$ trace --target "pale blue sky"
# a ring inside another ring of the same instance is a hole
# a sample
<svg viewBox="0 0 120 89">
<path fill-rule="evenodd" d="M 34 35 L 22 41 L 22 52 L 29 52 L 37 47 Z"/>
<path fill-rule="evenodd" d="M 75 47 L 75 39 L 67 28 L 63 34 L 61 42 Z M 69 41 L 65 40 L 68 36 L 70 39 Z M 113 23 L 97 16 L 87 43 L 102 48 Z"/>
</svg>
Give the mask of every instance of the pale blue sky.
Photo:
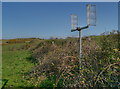
<svg viewBox="0 0 120 89">
<path fill-rule="evenodd" d="M 4 39 L 19 38 L 27 38 L 32 37 L 45 38 L 56 37 L 60 37 L 77 36 L 78 34 L 78 32 L 74 32 L 72 33 L 70 32 L 71 28 L 70 23 L 70 14 L 72 14 L 73 13 L 78 15 L 79 21 L 79 26 L 85 26 L 87 22 L 86 21 L 86 4 L 88 4 L 88 1 L 87 3 L 79 2 L 36 2 L 38 3 L 30 2 L 10 2 L 5 2 L 1 5 L 3 5 L 2 12 L 3 18 L 2 16 L 3 33 L 3 37 Z M 118 30 L 118 3 L 108 2 L 104 2 L 102 3 L 98 2 L 94 3 L 90 2 L 89 4 L 95 4 L 97 7 L 97 26 L 95 27 L 91 27 L 88 29 L 83 31 L 83 36 L 90 35 L 98 35 L 106 31 L 110 31 L 114 29 Z"/>
</svg>

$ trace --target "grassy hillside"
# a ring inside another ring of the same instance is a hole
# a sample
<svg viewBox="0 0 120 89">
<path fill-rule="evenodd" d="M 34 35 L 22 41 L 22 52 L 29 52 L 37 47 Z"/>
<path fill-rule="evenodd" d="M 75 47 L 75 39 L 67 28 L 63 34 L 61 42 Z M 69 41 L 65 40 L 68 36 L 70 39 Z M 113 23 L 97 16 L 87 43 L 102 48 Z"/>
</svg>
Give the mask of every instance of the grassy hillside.
<svg viewBox="0 0 120 89">
<path fill-rule="evenodd" d="M 2 75 L 3 79 L 7 79 L 8 81 L 6 87 L 24 87 L 33 86 L 29 84 L 24 78 L 24 73 L 25 73 L 31 70 L 34 65 L 35 64 L 31 62 L 27 59 L 31 56 L 31 53 L 29 51 L 25 50 L 20 50 L 20 48 L 25 44 L 23 44 L 17 43 L 19 44 L 14 44 L 4 45 L 3 48 L 2 62 L 2 66 L 3 72 L 2 70 L 3 77 Z"/>
<path fill-rule="evenodd" d="M 119 45 L 118 44 L 118 35 L 116 34 L 110 34 L 106 35 L 94 36 L 85 37 L 81 40 L 83 40 L 82 49 L 82 59 L 79 58 L 79 42 L 78 38 L 73 38 L 69 37 L 65 39 L 47 39 L 43 40 L 39 39 L 32 39 L 28 42 L 24 41 L 21 40 L 22 43 L 17 43 L 16 44 L 17 40 L 11 42 L 13 43 L 7 43 L 7 45 L 3 45 L 3 79 L 7 79 L 9 80 L 6 86 L 7 87 L 39 87 L 43 88 L 70 87 L 114 87 L 118 88 L 118 87 L 120 83 L 120 74 L 119 76 L 120 67 L 119 69 L 120 63 L 120 52 L 118 49 Z M 81 59 L 81 63 L 79 62 Z"/>
</svg>

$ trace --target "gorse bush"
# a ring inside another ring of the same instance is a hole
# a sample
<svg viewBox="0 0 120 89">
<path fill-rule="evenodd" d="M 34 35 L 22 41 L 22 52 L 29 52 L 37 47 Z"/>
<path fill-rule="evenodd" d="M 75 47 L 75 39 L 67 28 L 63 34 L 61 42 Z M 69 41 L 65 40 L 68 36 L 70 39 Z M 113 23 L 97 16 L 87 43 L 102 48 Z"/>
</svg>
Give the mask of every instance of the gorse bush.
<svg viewBox="0 0 120 89">
<path fill-rule="evenodd" d="M 30 51 L 34 52 L 33 53 L 32 57 L 39 62 L 37 64 L 32 70 L 26 78 L 28 78 L 30 83 L 31 82 L 34 84 L 38 87 L 50 87 L 54 88 L 59 87 L 119 87 L 120 77 L 119 73 L 120 71 L 119 67 L 120 65 L 120 51 L 117 49 L 118 45 L 118 38 L 117 34 L 111 34 L 107 35 L 102 35 L 97 37 L 93 36 L 89 37 L 85 37 L 83 38 L 82 51 L 83 51 L 82 55 L 82 59 L 79 58 L 79 42 L 78 38 L 57 39 L 43 40 L 36 44 L 36 47 L 33 41 L 27 45 Z M 79 60 L 82 60 L 81 64 L 80 65 Z"/>
<path fill-rule="evenodd" d="M 84 60 L 82 64 L 83 64 L 83 70 L 87 70 L 84 76 L 87 78 L 85 78 L 87 83 L 86 84 L 91 87 L 118 87 L 119 81 L 119 77 L 118 73 L 119 67 L 118 69 L 119 61 L 120 60 L 116 60 L 119 58 L 119 52 L 116 52 L 112 49 L 117 48 L 117 43 L 115 44 L 115 40 L 119 38 L 116 38 L 112 40 L 111 39 L 112 35 L 110 36 L 109 34 L 109 37 L 104 35 L 104 36 L 101 37 L 100 42 L 102 43 L 97 44 L 94 41 L 87 44 L 89 44 L 89 46 L 84 46 L 88 48 L 83 50 L 88 53 L 84 53 L 84 57 L 83 60 Z M 116 68 L 116 69 L 114 68 L 115 66 Z M 87 41 L 87 43 L 88 42 L 90 41 Z M 91 41 L 93 40 L 89 40 Z M 92 46 L 91 44 L 92 42 Z M 113 43 L 114 45 L 112 45 Z M 87 54 L 89 55 L 86 55 Z"/>
<path fill-rule="evenodd" d="M 38 77 L 42 75 L 45 77 L 49 78 L 54 76 L 55 77 L 54 80 L 55 78 L 54 86 L 57 86 L 58 85 L 60 80 L 64 77 L 68 77 L 69 72 L 76 72 L 78 76 L 78 59 L 77 55 L 78 57 L 77 45 L 76 47 L 77 43 L 73 47 L 73 43 L 70 42 L 70 41 L 65 45 L 67 46 L 64 46 L 61 44 L 56 45 L 54 40 L 54 44 L 53 42 L 48 44 L 48 41 L 46 41 L 44 42 L 39 44 L 39 45 L 42 44 L 42 45 L 38 47 L 40 48 L 34 49 L 33 53 L 34 52 L 33 56 L 38 60 L 39 60 L 39 64 L 35 67 L 35 70 L 34 68 L 32 72 L 31 70 L 31 75 L 30 73 L 31 78 L 36 77 L 34 76 Z M 72 56 L 75 55 L 76 55 L 76 57 Z M 69 47 L 70 49 L 67 48 Z M 77 75 L 76 77 L 78 77 Z"/>
</svg>

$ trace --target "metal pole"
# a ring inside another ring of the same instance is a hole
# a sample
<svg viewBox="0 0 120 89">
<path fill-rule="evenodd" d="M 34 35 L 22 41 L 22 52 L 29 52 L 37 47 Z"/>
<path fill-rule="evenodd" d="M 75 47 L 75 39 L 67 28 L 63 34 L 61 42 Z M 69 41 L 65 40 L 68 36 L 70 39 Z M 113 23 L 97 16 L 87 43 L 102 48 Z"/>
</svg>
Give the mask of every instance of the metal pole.
<svg viewBox="0 0 120 89">
<path fill-rule="evenodd" d="M 82 30 L 80 30 L 79 33 L 79 53 L 80 57 L 79 61 L 80 65 L 80 70 L 82 66 L 81 67 L 82 61 Z"/>
<path fill-rule="evenodd" d="M 81 75 L 82 63 L 82 30 L 79 30 L 79 57 L 80 55 L 79 64 L 79 81 L 81 81 Z M 79 87 L 81 87 L 80 84 Z"/>
</svg>

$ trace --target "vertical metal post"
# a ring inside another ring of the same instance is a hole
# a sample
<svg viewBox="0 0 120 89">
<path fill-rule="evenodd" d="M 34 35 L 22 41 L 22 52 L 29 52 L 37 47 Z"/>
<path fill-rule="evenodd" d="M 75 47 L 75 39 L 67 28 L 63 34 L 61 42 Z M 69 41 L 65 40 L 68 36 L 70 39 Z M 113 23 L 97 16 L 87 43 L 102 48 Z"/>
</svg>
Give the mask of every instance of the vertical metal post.
<svg viewBox="0 0 120 89">
<path fill-rule="evenodd" d="M 71 32 L 78 31 L 79 31 L 79 58 L 80 56 L 79 61 L 79 79 L 81 82 L 81 75 L 82 69 L 84 66 L 82 64 L 82 30 L 85 29 L 86 29 L 90 26 L 96 26 L 96 5 L 94 5 L 88 4 L 87 7 L 87 22 L 88 22 L 87 26 L 83 27 L 79 27 L 77 26 L 78 24 L 78 17 L 75 15 L 71 15 L 71 25 L 72 27 Z"/>
<path fill-rule="evenodd" d="M 80 55 L 79 64 L 79 83 L 81 80 L 81 76 L 82 64 L 82 30 L 80 30 L 79 33 L 79 57 Z M 80 84 L 79 87 L 81 87 Z"/>
<path fill-rule="evenodd" d="M 82 30 L 80 30 L 79 33 L 79 53 L 80 57 L 79 61 L 80 65 L 80 70 L 82 66 L 81 67 L 82 61 Z"/>
</svg>

